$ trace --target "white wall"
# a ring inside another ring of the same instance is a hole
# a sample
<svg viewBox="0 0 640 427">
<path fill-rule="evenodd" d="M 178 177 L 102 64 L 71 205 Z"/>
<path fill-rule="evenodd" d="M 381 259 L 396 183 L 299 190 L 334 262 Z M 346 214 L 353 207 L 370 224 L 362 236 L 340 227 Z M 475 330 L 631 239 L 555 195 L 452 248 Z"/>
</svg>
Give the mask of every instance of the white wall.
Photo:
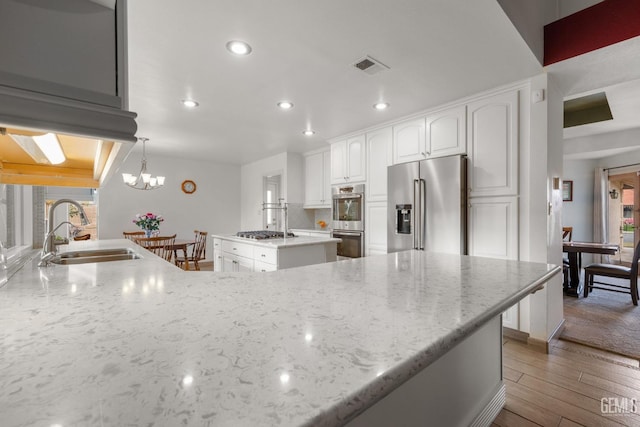
<svg viewBox="0 0 640 427">
<path fill-rule="evenodd" d="M 240 229 L 245 230 L 259 230 L 263 228 L 263 214 L 262 210 L 263 196 L 263 177 L 280 174 L 282 186 L 282 196 L 287 203 L 304 203 L 303 162 L 302 155 L 293 153 L 281 153 L 255 162 L 246 164 L 241 167 L 241 208 Z"/>
<path fill-rule="evenodd" d="M 140 168 L 140 153 L 136 151 L 129 156 L 117 173 L 98 191 L 99 239 L 122 238 L 122 231 L 134 231 L 138 228 L 132 222 L 135 214 L 150 212 L 162 215 L 165 219 L 160 228 L 163 235 L 176 233 L 178 238 L 192 238 L 194 229 L 206 231 L 210 234 L 228 234 L 238 232 L 240 225 L 240 166 L 200 161 L 171 158 L 154 155 L 148 156 L 148 171 L 154 175 L 166 175 L 165 187 L 150 191 L 142 191 L 129 188 L 122 182 L 120 173 L 128 172 L 137 174 Z M 193 180 L 198 187 L 194 194 L 184 194 L 181 189 L 181 184 L 185 179 Z M 212 251 L 207 251 L 207 258 L 212 258 Z"/>
<path fill-rule="evenodd" d="M 520 105 L 523 127 L 521 131 L 520 152 L 520 260 L 557 264 L 562 264 L 561 234 L 561 192 L 552 188 L 553 178 L 562 176 L 562 97 L 547 74 L 541 74 L 531 79 L 531 91 L 544 89 L 545 101 L 532 104 L 528 93 L 523 94 Z M 562 278 L 558 274 L 546 284 L 545 288 L 520 303 L 520 318 L 521 330 L 527 331 L 527 325 L 530 337 L 542 341 L 548 341 L 562 322 L 563 316 L 562 293 Z"/>
<path fill-rule="evenodd" d="M 556 0 L 520 1 L 522 0 L 498 0 L 498 2 L 531 50 L 541 64 L 543 63 L 544 53 L 544 36 L 543 29 L 544 25 L 555 20 L 557 16 L 557 9 Z"/>
<path fill-rule="evenodd" d="M 593 204 L 594 172 L 596 165 L 596 161 L 592 160 L 567 160 L 565 159 L 563 163 L 563 180 L 569 180 L 573 181 L 573 201 L 566 201 L 562 203 L 562 226 L 573 227 L 572 239 L 578 241 L 593 241 Z"/>
</svg>

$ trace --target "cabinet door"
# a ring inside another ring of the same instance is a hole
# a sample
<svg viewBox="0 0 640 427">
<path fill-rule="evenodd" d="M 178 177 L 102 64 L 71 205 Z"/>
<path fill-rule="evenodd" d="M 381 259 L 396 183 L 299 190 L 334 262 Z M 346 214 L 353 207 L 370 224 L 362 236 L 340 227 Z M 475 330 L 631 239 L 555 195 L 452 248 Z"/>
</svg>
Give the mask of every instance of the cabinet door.
<svg viewBox="0 0 640 427">
<path fill-rule="evenodd" d="M 347 175 L 347 182 L 351 182 L 366 181 L 366 144 L 365 135 L 359 135 L 359 136 L 348 139 L 346 145 Z"/>
<path fill-rule="evenodd" d="M 366 134 L 367 144 L 367 173 L 368 177 L 366 187 L 367 201 L 381 201 L 386 202 L 387 198 L 387 167 L 392 163 L 392 142 L 393 138 L 392 127 L 382 129 Z"/>
<path fill-rule="evenodd" d="M 387 253 L 387 202 L 371 202 L 366 204 L 365 231 L 365 253 L 367 256 L 371 255 Z"/>
<path fill-rule="evenodd" d="M 236 264 L 236 271 L 241 272 L 253 272 L 254 270 L 254 264 L 253 260 L 248 258 L 242 257 L 237 257 Z"/>
<path fill-rule="evenodd" d="M 516 304 L 511 307 L 502 313 L 502 323 L 504 327 L 507 327 L 515 330 L 519 330 L 519 304 Z"/>
<path fill-rule="evenodd" d="M 466 154 L 466 105 L 454 108 L 429 115 L 426 119 L 426 150 L 428 158 L 441 157 L 451 155 Z"/>
<path fill-rule="evenodd" d="M 486 197 L 470 199 L 469 206 L 469 255 L 476 256 L 517 260 L 519 256 L 518 251 L 518 197 Z"/>
<path fill-rule="evenodd" d="M 467 128 L 470 147 L 468 155 L 470 160 L 468 173 L 470 196 L 483 196 L 516 195 L 518 191 L 518 91 L 496 95 L 468 104 L 468 124 Z"/>
<path fill-rule="evenodd" d="M 421 118 L 401 123 L 393 127 L 393 163 L 395 164 L 419 160 L 424 160 L 426 156 L 425 129 L 425 119 Z"/>
<path fill-rule="evenodd" d="M 214 270 L 216 272 L 224 272 L 223 257 L 222 253 L 223 252 L 214 250 L 213 254 Z"/>
<path fill-rule="evenodd" d="M 323 175 L 324 171 L 324 153 L 321 152 L 306 156 L 305 157 L 305 207 L 311 207 L 322 206 L 324 199 L 324 179 Z"/>
<path fill-rule="evenodd" d="M 331 152 L 326 150 L 323 154 L 323 188 L 322 207 L 331 208 L 332 199 L 331 190 Z"/>
<path fill-rule="evenodd" d="M 233 272 L 237 271 L 236 264 L 236 257 L 224 254 L 223 253 L 222 262 L 222 271 L 225 272 Z"/>
<path fill-rule="evenodd" d="M 346 146 L 347 142 L 344 140 L 331 144 L 331 184 L 340 184 L 345 183 L 347 178 L 346 163 L 346 152 L 347 154 Z"/>
</svg>

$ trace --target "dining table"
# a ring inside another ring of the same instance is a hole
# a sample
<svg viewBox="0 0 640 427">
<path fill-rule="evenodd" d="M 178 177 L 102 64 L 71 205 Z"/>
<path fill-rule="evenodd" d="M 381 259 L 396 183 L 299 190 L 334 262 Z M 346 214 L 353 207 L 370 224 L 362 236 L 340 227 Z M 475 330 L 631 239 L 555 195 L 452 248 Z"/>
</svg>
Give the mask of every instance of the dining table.
<svg viewBox="0 0 640 427">
<path fill-rule="evenodd" d="M 578 297 L 582 292 L 584 284 L 580 281 L 581 253 L 590 253 L 608 255 L 615 255 L 619 250 L 619 245 L 608 243 L 587 242 L 569 241 L 563 242 L 563 252 L 568 253 L 569 265 L 569 280 L 564 283 L 564 290 L 567 295 Z"/>
<path fill-rule="evenodd" d="M 176 239 L 173 244 L 169 245 L 168 244 L 168 248 L 173 251 L 173 256 L 174 264 L 178 265 L 177 259 L 179 251 L 182 251 L 183 258 L 185 259 L 184 266 L 184 270 L 189 270 L 189 262 L 185 260 L 187 260 L 187 255 L 189 246 L 195 245 L 195 240 L 180 239 Z"/>
</svg>

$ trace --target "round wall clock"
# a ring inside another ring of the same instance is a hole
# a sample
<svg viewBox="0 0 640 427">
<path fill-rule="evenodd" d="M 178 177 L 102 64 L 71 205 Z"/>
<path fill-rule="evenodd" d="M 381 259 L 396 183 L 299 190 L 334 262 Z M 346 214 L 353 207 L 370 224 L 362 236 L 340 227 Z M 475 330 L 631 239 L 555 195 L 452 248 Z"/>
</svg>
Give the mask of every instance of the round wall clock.
<svg viewBox="0 0 640 427">
<path fill-rule="evenodd" d="M 195 192 L 196 190 L 196 185 L 194 181 L 190 180 L 185 180 L 184 182 L 183 180 L 181 187 L 183 192 L 187 194 L 191 194 Z"/>
</svg>

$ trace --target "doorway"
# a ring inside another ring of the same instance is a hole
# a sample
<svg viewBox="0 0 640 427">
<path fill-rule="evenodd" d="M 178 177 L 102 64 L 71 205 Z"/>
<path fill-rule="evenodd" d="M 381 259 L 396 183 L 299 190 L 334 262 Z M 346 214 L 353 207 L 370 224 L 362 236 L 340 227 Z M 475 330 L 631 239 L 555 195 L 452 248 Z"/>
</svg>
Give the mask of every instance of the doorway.
<svg viewBox="0 0 640 427">
<path fill-rule="evenodd" d="M 637 172 L 627 173 L 609 176 L 609 203 L 608 230 L 611 243 L 617 243 L 620 248 L 619 254 L 615 257 L 615 261 L 623 265 L 630 266 L 633 256 L 634 249 L 640 239 L 640 233 L 637 227 L 640 222 L 639 201 L 640 193 L 635 190 L 640 188 L 640 179 Z"/>
<path fill-rule="evenodd" d="M 264 203 L 269 204 L 266 206 L 273 206 L 278 203 L 281 196 L 281 175 L 277 174 L 278 175 L 269 175 L 264 177 L 264 195 L 263 199 Z M 276 209 L 263 209 L 263 215 L 264 229 L 278 231 L 281 227 L 281 211 Z"/>
</svg>

